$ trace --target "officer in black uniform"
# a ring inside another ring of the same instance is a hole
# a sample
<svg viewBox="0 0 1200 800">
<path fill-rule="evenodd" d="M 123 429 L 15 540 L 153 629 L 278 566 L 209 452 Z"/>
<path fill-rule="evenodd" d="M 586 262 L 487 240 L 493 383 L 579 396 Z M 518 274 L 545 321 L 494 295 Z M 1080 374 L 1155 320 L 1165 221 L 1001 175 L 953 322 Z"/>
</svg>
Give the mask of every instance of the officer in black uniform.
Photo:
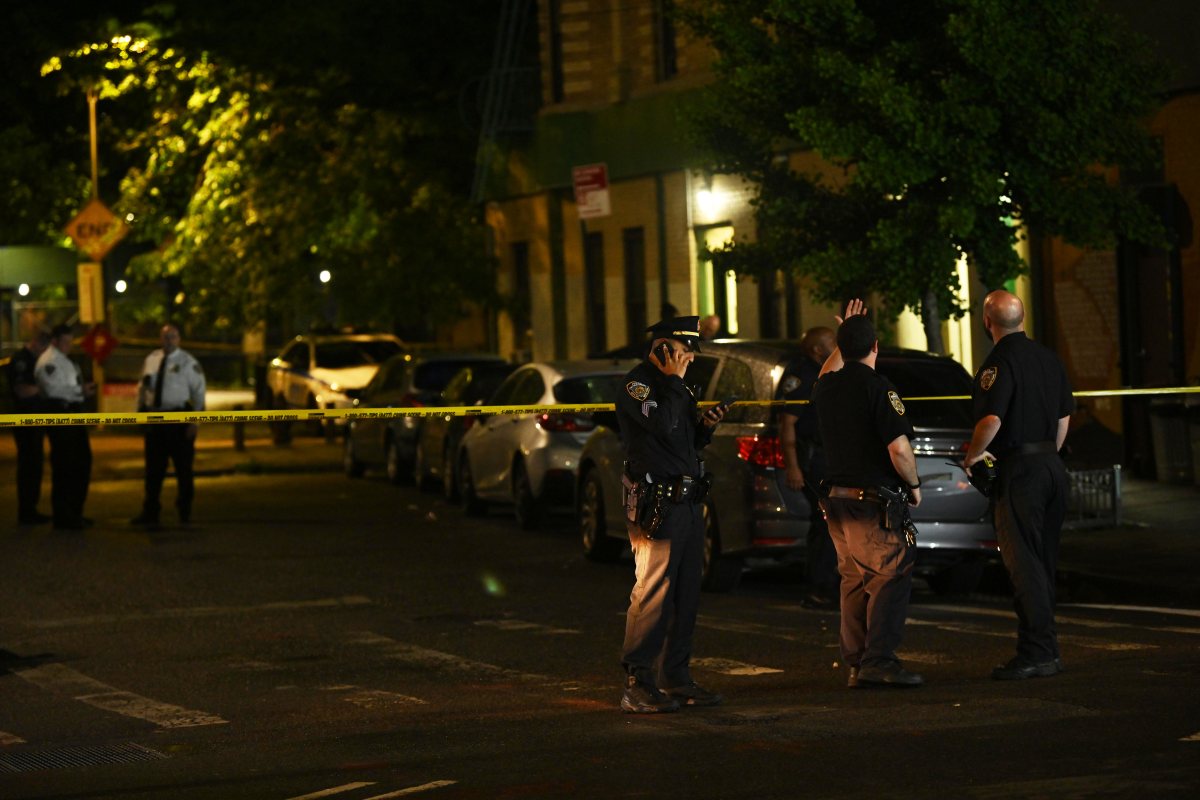
<svg viewBox="0 0 1200 800">
<path fill-rule="evenodd" d="M 841 585 L 840 649 L 849 670 L 848 686 L 921 686 L 923 677 L 904 669 L 894 652 L 901 642 L 907 612 L 916 542 L 908 541 L 901 525 L 895 523 L 889 531 L 882 526 L 881 497 L 884 491 L 906 492 L 909 506 L 919 505 L 921 498 L 916 462 L 910 440 L 915 433 L 896 388 L 873 368 L 879 351 L 876 334 L 860 300 L 853 300 L 837 333 L 837 348 L 823 366 L 813 396 L 828 462 L 827 496 L 821 501 L 838 557 Z"/>
<path fill-rule="evenodd" d="M 1000 681 L 1052 676 L 1063 670 L 1054 621 L 1056 563 L 1068 492 L 1068 480 L 1064 464 L 1058 454 L 1066 438 L 1070 414 L 1074 408 L 1072 390 L 1063 365 L 1051 351 L 1029 340 L 1025 334 L 1023 304 L 1015 295 L 1003 290 L 990 293 L 984 302 L 984 325 L 995 345 L 976 376 L 972 394 L 977 422 L 963 465 L 969 470 L 986 457 L 996 463 L 997 477 L 991 491 L 993 518 L 1002 557 L 1011 579 L 1018 622 L 1017 655 L 993 671 L 992 677 Z"/>
<path fill-rule="evenodd" d="M 836 553 L 823 516 L 819 511 L 817 490 L 826 473 L 826 458 L 821 444 L 815 407 L 810 403 L 785 407 L 780 416 L 780 437 L 786 471 L 786 484 L 794 491 L 802 491 L 812 510 L 806 539 L 808 592 L 803 601 L 804 605 L 817 608 L 836 607 L 839 581 Z M 802 359 L 784 375 L 780 388 L 783 399 L 791 401 L 810 401 L 821 367 L 836 347 L 836 335 L 829 327 L 813 327 L 801 339 Z"/>
<path fill-rule="evenodd" d="M 711 706 L 722 702 L 722 697 L 695 684 L 689 668 L 703 567 L 704 521 L 701 503 L 708 485 L 698 453 L 711 439 L 713 429 L 725 412 L 721 405 L 699 415 L 696 400 L 684 381 L 686 370 L 699 346 L 698 317 L 665 319 L 648 329 L 651 339 L 647 358 L 627 375 L 625 389 L 615 403 L 627 459 L 625 480 L 627 528 L 635 561 L 636 582 L 630 597 L 622 659 L 627 679 L 620 707 L 631 714 L 676 711 L 681 705 Z"/>
<path fill-rule="evenodd" d="M 43 474 L 45 430 L 43 426 L 19 425 L 12 428 L 17 452 L 18 525 L 40 524 L 50 521 L 51 517 L 37 511 L 37 507 L 40 497 Z M 34 415 L 43 413 L 47 408 L 34 375 L 37 359 L 46 350 L 50 338 L 43 332 L 37 331 L 25 346 L 11 356 L 7 369 L 9 386 L 12 392 L 14 413 Z"/>
</svg>

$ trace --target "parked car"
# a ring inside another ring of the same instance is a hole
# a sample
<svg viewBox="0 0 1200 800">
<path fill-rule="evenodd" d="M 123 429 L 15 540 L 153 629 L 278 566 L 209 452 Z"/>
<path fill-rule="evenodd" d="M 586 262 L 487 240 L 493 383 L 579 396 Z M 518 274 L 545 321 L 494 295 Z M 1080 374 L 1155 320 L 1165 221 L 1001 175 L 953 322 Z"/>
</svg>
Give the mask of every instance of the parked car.
<svg viewBox="0 0 1200 800">
<path fill-rule="evenodd" d="M 354 403 L 357 408 L 393 408 L 416 407 L 442 404 L 442 393 L 453 376 L 465 367 L 503 364 L 503 360 L 494 355 L 477 353 L 434 353 L 420 354 L 404 353 L 387 360 Z M 414 416 L 351 420 L 345 439 L 343 461 L 346 475 L 359 478 L 370 467 L 383 466 L 389 481 L 396 484 L 409 480 L 414 474 L 417 435 L 423 418 Z"/>
<path fill-rule="evenodd" d="M 736 587 L 748 558 L 761 557 L 776 560 L 804 559 L 807 528 L 813 512 L 802 492 L 788 489 L 776 422 L 778 413 L 767 407 L 733 405 L 704 452 L 706 468 L 716 479 L 705 505 L 706 531 L 703 585 L 710 590 L 725 591 Z M 987 559 L 995 555 L 996 545 L 985 498 L 972 488 L 960 468 L 949 463 L 960 460 L 972 428 L 969 401 L 938 400 L 906 403 L 917 433 L 913 443 L 924 500 L 912 513 L 919 530 L 916 572 L 942 592 L 968 591 L 978 583 Z M 705 342 L 703 354 L 697 354 L 685 378 L 702 400 L 718 400 L 735 394 L 743 399 L 777 399 L 781 380 L 801 354 L 794 343 L 769 341 L 731 341 Z M 608 425 L 595 429 L 581 452 L 577 486 L 577 515 L 584 553 L 595 560 L 615 557 L 628 545 L 621 506 L 622 449 L 618 432 Z M 907 397 L 970 395 L 971 379 L 961 365 L 949 358 L 911 350 L 881 348 L 876 367 Z"/>
<path fill-rule="evenodd" d="M 547 511 L 556 506 L 568 510 L 574 507 L 575 474 L 583 444 L 597 424 L 595 414 L 542 413 L 525 415 L 497 414 L 485 415 L 466 431 L 458 448 L 455 462 L 461 499 L 468 514 L 481 515 L 493 501 L 512 505 L 521 528 L 535 529 Z M 574 362 L 543 362 L 524 365 L 505 380 L 488 402 L 493 406 L 612 403 L 633 363 L 578 361 Z"/>
<path fill-rule="evenodd" d="M 312 409 L 347 408 L 353 404 L 353 396 L 370 382 L 381 364 L 404 350 L 401 339 L 389 334 L 298 335 L 268 366 L 267 375 L 270 407 L 278 409 Z"/>
<path fill-rule="evenodd" d="M 457 474 L 455 468 L 455 455 L 464 434 L 478 419 L 477 415 L 446 415 L 423 417 L 419 430 L 414 457 L 414 474 L 419 486 L 432 479 L 438 480 L 447 500 L 456 501 L 458 497 Z M 501 362 L 480 364 L 463 367 L 450 380 L 441 394 L 441 406 L 464 407 L 484 405 L 506 378 L 516 369 L 516 365 Z"/>
</svg>

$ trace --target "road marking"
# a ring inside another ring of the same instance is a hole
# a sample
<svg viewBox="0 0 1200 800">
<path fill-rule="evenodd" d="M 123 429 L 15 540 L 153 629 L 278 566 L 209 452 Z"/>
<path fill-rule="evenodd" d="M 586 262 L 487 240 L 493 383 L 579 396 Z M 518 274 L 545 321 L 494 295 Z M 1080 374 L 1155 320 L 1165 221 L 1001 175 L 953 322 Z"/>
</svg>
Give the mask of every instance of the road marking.
<svg viewBox="0 0 1200 800">
<path fill-rule="evenodd" d="M 810 637 L 803 637 L 779 628 L 759 623 L 755 623 L 733 620 L 725 620 L 701 614 L 696 621 L 698 626 L 716 630 L 772 637 L 791 642 L 807 641 Z"/>
<path fill-rule="evenodd" d="M 350 692 L 341 699 L 365 709 L 372 709 L 384 706 L 411 705 L 426 705 L 427 701 L 414 697 L 382 690 L 363 689 L 353 685 L 339 685 L 335 686 L 321 687 L 322 691 L 339 692 Z"/>
<path fill-rule="evenodd" d="M 299 796 L 288 798 L 288 800 L 313 800 L 338 794 L 369 786 L 375 785 L 375 782 L 354 782 L 340 786 L 322 790 Z"/>
<path fill-rule="evenodd" d="M 292 601 L 276 602 L 250 606 L 213 606 L 167 609 L 126 614 L 113 614 L 46 620 L 20 621 L 29 627 L 44 629 L 64 628 L 149 620 L 190 618 L 252 614 L 264 612 L 330 608 L 344 608 L 370 605 L 374 602 L 366 596 L 349 596 L 303 601 Z"/>
<path fill-rule="evenodd" d="M 228 723 L 224 719 L 207 713 L 153 700 L 130 692 L 120 690 L 96 680 L 62 664 L 46 664 L 41 666 L 15 671 L 19 676 L 31 683 L 51 692 L 68 695 L 80 701 L 106 711 L 151 722 L 163 728 L 180 728 Z"/>
<path fill-rule="evenodd" d="M 0 746 L 5 746 L 23 744 L 27 741 L 18 736 L 0 730 Z"/>
<path fill-rule="evenodd" d="M 510 619 L 498 619 L 494 620 L 476 620 L 473 625 L 484 627 L 491 627 L 507 631 L 526 631 L 535 632 L 546 635 L 578 635 L 580 630 L 558 628 L 530 622 Z"/>
<path fill-rule="evenodd" d="M 458 782 L 451 780 L 439 780 L 417 786 L 383 794 L 372 796 L 364 800 L 385 800 L 392 798 L 409 795 L 447 786 L 453 785 Z"/>
<path fill-rule="evenodd" d="M 1176 615 L 1200 618 L 1200 610 L 1141 606 L 1094 604 L 1083 604 L 1070 603 L 1061 605 L 1065 607 L 1086 608 L 1093 609 L 1127 611 L 1145 612 Z"/>
<path fill-rule="evenodd" d="M 1192 742 L 1200 742 L 1200 732 L 1196 733 L 1186 737 L 1182 737 L 1179 741 Z"/>
<path fill-rule="evenodd" d="M 948 623 L 914 617 L 910 615 L 906 624 L 916 626 L 930 626 L 943 631 L 1011 639 L 1014 635 L 1012 631 L 998 631 L 989 629 L 977 624 L 965 623 Z M 1135 643 L 1111 642 L 1091 637 L 1068 635 L 1058 635 L 1058 641 L 1090 649 L 1113 651 L 1126 651 L 1152 649 L 1159 649 L 1159 645 Z"/>
<path fill-rule="evenodd" d="M 513 680 L 563 688 L 576 688 L 579 683 L 572 681 L 558 681 L 544 675 L 524 672 L 487 663 L 470 660 L 455 655 L 402 642 L 368 631 L 361 631 L 350 634 L 349 643 L 379 648 L 385 658 L 423 667 L 476 674 L 481 673 Z"/>
<path fill-rule="evenodd" d="M 1055 619 L 1056 623 L 1074 625 L 1085 627 L 1103 629 L 1129 629 L 1160 632 L 1181 633 L 1200 635 L 1200 628 L 1161 627 L 1090 619 L 1071 616 L 1064 616 L 1056 614 Z M 921 607 L 921 611 L 934 611 L 943 610 L 951 612 L 1009 619 L 1015 621 L 1016 617 L 1014 612 L 995 609 L 978 608 L 966 606 L 940 605 Z"/>
<path fill-rule="evenodd" d="M 782 669 L 763 667 L 727 659 L 717 658 L 692 658 L 691 662 L 692 666 L 708 669 L 722 674 L 740 676 L 749 676 L 782 673 Z"/>
</svg>

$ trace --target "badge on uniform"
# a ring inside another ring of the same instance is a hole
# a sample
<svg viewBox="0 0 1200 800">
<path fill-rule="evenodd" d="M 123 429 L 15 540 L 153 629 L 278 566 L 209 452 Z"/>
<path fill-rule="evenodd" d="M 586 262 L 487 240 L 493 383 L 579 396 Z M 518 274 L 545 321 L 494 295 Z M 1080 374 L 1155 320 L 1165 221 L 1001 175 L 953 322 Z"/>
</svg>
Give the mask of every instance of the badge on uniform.
<svg viewBox="0 0 1200 800">
<path fill-rule="evenodd" d="M 180 364 L 176 364 L 171 367 L 170 371 L 173 373 L 178 373 L 180 370 Z"/>
<path fill-rule="evenodd" d="M 888 397 L 892 406 L 897 413 L 902 416 L 905 414 L 905 407 L 896 391 L 888 391 Z"/>
<path fill-rule="evenodd" d="M 45 367 L 45 371 L 47 375 L 53 375 L 56 370 L 56 366 L 53 364 L 47 364 Z"/>
<path fill-rule="evenodd" d="M 982 372 L 980 376 L 980 386 L 983 391 L 989 390 L 993 385 L 997 376 L 997 367 L 989 367 Z"/>
<path fill-rule="evenodd" d="M 790 375 L 785 377 L 780 388 L 781 393 L 788 394 L 799 388 L 802 382 L 798 376 L 794 375 Z"/>
<path fill-rule="evenodd" d="M 636 381 L 632 381 L 626 385 L 627 393 L 636 400 L 640 401 L 644 401 L 650 396 L 650 386 Z"/>
</svg>

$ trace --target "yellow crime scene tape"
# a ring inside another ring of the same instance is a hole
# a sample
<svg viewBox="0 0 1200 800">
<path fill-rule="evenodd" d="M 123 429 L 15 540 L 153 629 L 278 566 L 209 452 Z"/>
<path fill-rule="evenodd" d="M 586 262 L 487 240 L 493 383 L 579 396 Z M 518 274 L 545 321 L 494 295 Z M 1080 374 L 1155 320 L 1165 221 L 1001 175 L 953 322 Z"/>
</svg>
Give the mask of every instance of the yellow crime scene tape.
<svg viewBox="0 0 1200 800">
<path fill-rule="evenodd" d="M 586 413 L 615 411 L 614 403 L 601 404 L 574 404 L 483 406 L 431 406 L 392 408 L 368 408 L 151 412 L 91 413 L 0 414 L 0 427 L 76 425 L 125 425 L 191 423 L 198 424 L 264 422 L 306 422 L 328 420 L 388 419 L 406 417 L 504 415 L 523 416 L 551 413 Z M 1074 392 L 1075 397 L 1112 397 L 1187 394 L 1200 394 L 1200 386 L 1159 388 L 1098 390 Z M 806 405 L 808 400 L 737 400 L 737 406 L 777 407 Z M 967 395 L 905 397 L 903 402 L 970 400 Z M 717 401 L 703 401 L 700 407 L 716 406 Z"/>
</svg>

